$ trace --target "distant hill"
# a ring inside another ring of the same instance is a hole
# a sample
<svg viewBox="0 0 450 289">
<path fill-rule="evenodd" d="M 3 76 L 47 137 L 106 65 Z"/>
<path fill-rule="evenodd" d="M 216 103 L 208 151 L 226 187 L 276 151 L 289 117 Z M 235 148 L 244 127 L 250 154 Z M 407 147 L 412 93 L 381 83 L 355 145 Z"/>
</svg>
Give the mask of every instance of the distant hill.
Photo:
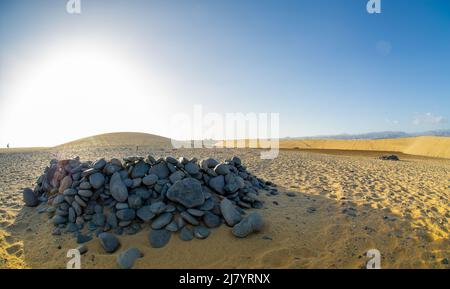
<svg viewBox="0 0 450 289">
<path fill-rule="evenodd" d="M 97 135 L 84 138 L 70 142 L 57 146 L 57 148 L 82 147 L 91 147 L 126 146 L 147 146 L 159 148 L 172 148 L 171 141 L 170 139 L 161 136 L 143 133 L 131 132 L 120 132 L 116 133 L 110 133 Z"/>
<path fill-rule="evenodd" d="M 376 132 L 360 134 L 347 134 L 329 135 L 319 136 L 303 137 L 285 138 L 288 139 L 294 139 L 292 140 L 301 139 L 325 139 L 358 140 L 358 139 L 365 140 L 388 139 L 402 138 L 424 136 L 435 136 L 446 137 L 450 136 L 450 129 L 445 129 L 443 130 L 437 130 L 429 131 L 414 133 L 408 133 L 400 131 L 392 131 Z"/>
</svg>

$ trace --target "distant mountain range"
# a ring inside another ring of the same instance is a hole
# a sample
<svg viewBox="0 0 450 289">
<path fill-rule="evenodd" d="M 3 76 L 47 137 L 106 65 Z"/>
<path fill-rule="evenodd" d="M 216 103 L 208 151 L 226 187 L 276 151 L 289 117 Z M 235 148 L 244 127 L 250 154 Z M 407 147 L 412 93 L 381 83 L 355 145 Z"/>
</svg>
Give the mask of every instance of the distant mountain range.
<svg viewBox="0 0 450 289">
<path fill-rule="evenodd" d="M 345 140 L 368 139 L 379 139 L 402 138 L 408 137 L 427 136 L 433 136 L 450 137 L 450 129 L 444 129 L 442 130 L 435 130 L 416 133 L 408 133 L 400 131 L 392 131 L 376 132 L 360 134 L 349 134 L 327 135 L 321 136 L 299 137 L 288 137 L 284 139 L 341 139 Z"/>
</svg>

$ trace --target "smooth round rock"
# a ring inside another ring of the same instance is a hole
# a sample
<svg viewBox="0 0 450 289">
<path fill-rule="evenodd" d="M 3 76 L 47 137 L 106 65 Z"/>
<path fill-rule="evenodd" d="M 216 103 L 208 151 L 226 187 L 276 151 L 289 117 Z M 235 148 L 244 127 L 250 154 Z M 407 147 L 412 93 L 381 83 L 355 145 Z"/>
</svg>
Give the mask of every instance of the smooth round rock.
<svg viewBox="0 0 450 289">
<path fill-rule="evenodd" d="M 124 221 L 130 221 L 134 219 L 136 214 L 134 209 L 124 209 L 116 212 L 116 215 L 119 220 Z"/>
<path fill-rule="evenodd" d="M 150 174 L 146 176 L 142 179 L 142 183 L 145 185 L 150 186 L 156 184 L 156 183 L 158 180 L 158 176 L 155 174 Z"/>
<path fill-rule="evenodd" d="M 54 206 L 56 206 L 64 202 L 65 200 L 65 196 L 63 195 L 56 195 L 58 196 L 54 197 L 52 204 Z"/>
<path fill-rule="evenodd" d="M 166 225 L 165 229 L 172 232 L 177 232 L 179 229 L 176 221 L 174 220 L 173 220 L 167 225 Z"/>
<path fill-rule="evenodd" d="M 63 193 L 64 196 L 73 196 L 77 194 L 77 190 L 76 190 L 72 188 L 68 188 L 70 189 L 66 189 Z"/>
<path fill-rule="evenodd" d="M 100 159 L 96 161 L 93 164 L 93 168 L 97 170 L 100 170 L 104 168 L 107 163 L 105 159 Z"/>
<path fill-rule="evenodd" d="M 72 204 L 71 204 L 77 215 L 77 216 L 81 216 L 82 214 L 82 209 L 81 207 L 77 202 L 73 201 Z"/>
<path fill-rule="evenodd" d="M 105 215 L 100 213 L 95 213 L 92 219 L 92 221 L 95 225 L 99 227 L 103 227 L 105 224 L 106 219 Z"/>
<path fill-rule="evenodd" d="M 185 211 L 184 211 L 180 213 L 180 215 L 184 220 L 193 225 L 197 225 L 199 224 L 198 220 L 187 212 Z"/>
<path fill-rule="evenodd" d="M 117 203 L 115 206 L 117 210 L 128 209 L 129 207 L 128 203 Z"/>
<path fill-rule="evenodd" d="M 90 190 L 92 187 L 90 183 L 88 182 L 82 182 L 81 184 L 80 182 L 79 189 L 82 190 Z"/>
<path fill-rule="evenodd" d="M 263 225 L 263 220 L 260 214 L 256 212 L 253 212 L 247 216 L 240 222 L 233 227 L 232 232 L 236 237 L 243 238 L 254 232 L 258 232 L 262 229 Z"/>
<path fill-rule="evenodd" d="M 101 173 L 95 173 L 89 176 L 89 182 L 94 189 L 98 189 L 102 187 L 104 185 L 105 179 L 104 175 Z"/>
<path fill-rule="evenodd" d="M 66 227 L 66 232 L 71 232 L 71 233 L 75 232 L 79 230 L 79 228 L 76 224 L 72 223 L 68 223 Z"/>
<path fill-rule="evenodd" d="M 230 173 L 230 170 L 228 165 L 226 164 L 218 164 L 214 169 L 215 172 L 219 175 L 226 175 Z"/>
<path fill-rule="evenodd" d="M 175 171 L 177 172 L 172 173 L 169 177 L 170 182 L 173 184 L 178 181 L 183 179 L 185 175 L 184 173 L 180 171 Z"/>
<path fill-rule="evenodd" d="M 204 215 L 205 212 L 201 210 L 190 208 L 186 210 L 188 211 L 187 212 L 192 215 L 196 217 L 200 217 Z"/>
<path fill-rule="evenodd" d="M 237 166 L 240 166 L 241 164 L 241 159 L 239 157 L 235 156 L 232 158 L 232 162 Z"/>
<path fill-rule="evenodd" d="M 189 241 L 193 239 L 194 238 L 194 234 L 192 230 L 190 228 L 184 227 L 180 230 L 179 238 L 184 241 Z"/>
<path fill-rule="evenodd" d="M 112 234 L 111 233 L 103 232 L 98 235 L 98 237 L 102 246 L 107 253 L 112 253 L 116 251 L 119 248 L 120 244 L 119 240 Z"/>
<path fill-rule="evenodd" d="M 165 211 L 165 210 L 167 206 L 164 202 L 160 201 L 159 201 L 150 205 L 150 210 L 155 214 L 160 214 Z"/>
<path fill-rule="evenodd" d="M 114 229 L 117 228 L 118 224 L 118 220 L 116 215 L 114 214 L 116 213 L 109 213 L 106 221 L 109 226 Z"/>
<path fill-rule="evenodd" d="M 154 248 L 161 248 L 165 246 L 169 241 L 171 237 L 172 232 L 169 231 L 164 229 L 152 229 L 149 233 L 149 239 L 150 245 Z"/>
<path fill-rule="evenodd" d="M 90 198 L 93 194 L 94 193 L 90 190 L 80 190 L 78 191 L 78 195 L 79 195 L 83 197 Z"/>
<path fill-rule="evenodd" d="M 162 228 L 171 222 L 173 215 L 170 213 L 163 213 L 152 222 L 151 227 L 154 229 L 160 229 Z"/>
<path fill-rule="evenodd" d="M 77 242 L 78 244 L 82 244 L 88 242 L 92 240 L 92 236 L 80 234 L 78 234 L 77 237 Z"/>
<path fill-rule="evenodd" d="M 218 161 L 212 158 L 207 158 L 209 159 L 205 159 L 200 162 L 200 167 L 201 165 L 202 169 L 207 170 L 208 168 L 212 168 L 216 167 L 219 163 Z"/>
<path fill-rule="evenodd" d="M 68 211 L 68 221 L 72 223 L 74 223 L 76 220 L 76 213 L 75 211 L 71 206 Z"/>
<path fill-rule="evenodd" d="M 149 174 L 153 174 L 157 175 L 159 179 L 165 179 L 169 176 L 170 172 L 168 168 L 166 163 L 162 162 L 159 163 L 155 165 L 153 165 L 149 171 Z"/>
<path fill-rule="evenodd" d="M 201 226 L 198 226 L 194 227 L 194 236 L 199 239 L 203 239 L 207 238 L 210 234 L 210 233 L 209 229 L 205 227 L 200 225 Z"/>
<path fill-rule="evenodd" d="M 184 168 L 186 171 L 187 172 L 191 175 L 195 175 L 195 174 L 199 173 L 199 169 L 200 169 L 198 165 L 194 163 L 190 162 L 186 163 L 188 164 L 185 164 Z"/>
<path fill-rule="evenodd" d="M 81 255 L 85 254 L 88 250 L 87 246 L 83 244 L 83 245 L 78 246 L 77 249 L 79 251 L 80 255 Z"/>
<path fill-rule="evenodd" d="M 165 158 L 166 162 L 173 164 L 178 164 L 178 162 L 174 157 L 168 156 Z"/>
<path fill-rule="evenodd" d="M 135 166 L 132 171 L 131 176 L 132 179 L 140 178 L 144 177 L 146 173 L 147 173 L 149 169 L 149 165 L 143 161 L 139 161 Z"/>
<path fill-rule="evenodd" d="M 23 200 L 26 206 L 30 207 L 34 207 L 38 205 L 39 204 L 39 200 L 37 195 L 34 192 L 34 191 L 29 188 L 25 188 L 23 191 Z"/>
<path fill-rule="evenodd" d="M 223 175 L 219 175 L 219 176 L 214 177 L 209 180 L 209 183 L 208 183 L 211 188 L 218 193 L 223 195 L 225 193 L 224 189 L 225 185 L 225 179 Z"/>
<path fill-rule="evenodd" d="M 205 213 L 203 216 L 203 221 L 205 225 L 209 228 L 214 228 L 219 227 L 222 223 L 221 218 L 218 216 L 210 212 L 205 212 Z"/>
<path fill-rule="evenodd" d="M 59 188 L 59 193 L 63 193 L 66 189 L 70 188 L 72 185 L 73 180 L 72 180 L 71 176 L 67 175 L 69 176 L 65 176 L 61 181 Z"/>
<path fill-rule="evenodd" d="M 131 269 L 133 266 L 136 259 L 143 257 L 142 253 L 139 249 L 135 248 L 130 248 L 125 251 L 119 254 L 117 258 L 117 263 L 120 269 Z"/>
<path fill-rule="evenodd" d="M 215 202 L 211 199 L 213 198 L 210 198 L 205 201 L 205 203 L 201 206 L 197 208 L 200 210 L 205 211 L 209 211 L 213 209 L 215 205 Z"/>
<path fill-rule="evenodd" d="M 67 219 L 65 217 L 58 215 L 56 215 L 53 217 L 53 221 L 55 225 L 58 225 L 67 223 Z"/>
<path fill-rule="evenodd" d="M 130 195 L 128 198 L 128 203 L 129 207 L 133 209 L 137 209 L 141 207 L 142 205 L 142 200 L 140 196 L 134 195 Z"/>
<path fill-rule="evenodd" d="M 75 195 L 74 199 L 76 203 L 77 202 L 81 207 L 86 207 L 87 205 L 85 201 L 81 199 L 78 195 Z"/>
<path fill-rule="evenodd" d="M 147 222 L 154 218 L 155 217 L 155 213 L 152 212 L 151 207 L 152 206 L 144 206 L 137 210 L 136 214 L 142 221 Z"/>
</svg>

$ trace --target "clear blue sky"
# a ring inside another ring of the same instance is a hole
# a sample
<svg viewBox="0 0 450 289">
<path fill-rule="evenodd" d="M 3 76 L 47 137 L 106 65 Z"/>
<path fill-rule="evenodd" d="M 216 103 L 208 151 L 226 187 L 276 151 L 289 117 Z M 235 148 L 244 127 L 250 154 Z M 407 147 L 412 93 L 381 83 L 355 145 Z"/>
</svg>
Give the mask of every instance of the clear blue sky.
<svg viewBox="0 0 450 289">
<path fill-rule="evenodd" d="M 170 107 L 177 111 L 191 111 L 193 104 L 202 104 L 208 112 L 280 112 L 281 136 L 299 136 L 393 130 L 414 131 L 449 128 L 450 109 L 450 0 L 382 0 L 382 14 L 372 15 L 366 12 L 366 0 L 273 0 L 207 0 L 200 1 L 178 0 L 143 1 L 135 0 L 82 0 L 82 15 L 71 15 L 65 12 L 65 0 L 0 0 L 0 113 L 8 111 L 15 91 L 13 86 L 27 86 L 12 71 L 23 71 L 50 46 L 61 41 L 78 41 L 88 46 L 92 43 L 106 43 L 126 56 L 134 59 L 139 69 L 150 71 L 154 78 L 150 82 L 164 91 Z M 85 104 L 90 113 L 102 109 Z M 22 119 L 39 117 L 35 115 L 20 115 Z M 158 103 L 153 101 L 153 109 L 157 109 Z M 2 123 L 10 121 L 0 116 Z"/>
</svg>

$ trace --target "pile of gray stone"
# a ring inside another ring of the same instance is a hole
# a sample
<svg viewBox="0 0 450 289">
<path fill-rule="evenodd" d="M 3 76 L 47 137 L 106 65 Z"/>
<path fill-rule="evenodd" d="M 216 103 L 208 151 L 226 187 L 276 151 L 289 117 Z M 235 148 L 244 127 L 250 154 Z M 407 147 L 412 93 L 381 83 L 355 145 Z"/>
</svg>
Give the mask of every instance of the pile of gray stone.
<svg viewBox="0 0 450 289">
<path fill-rule="evenodd" d="M 52 219 L 55 226 L 53 234 L 58 235 L 65 232 L 74 233 L 79 244 L 89 241 L 96 235 L 106 252 L 114 252 L 120 245 L 115 235 L 132 234 L 149 227 L 149 242 L 152 247 L 159 248 L 167 244 L 173 233 L 178 232 L 179 237 L 186 242 L 195 238 L 203 239 L 208 237 L 211 229 L 219 226 L 224 223 L 232 228 L 232 234 L 241 238 L 261 230 L 263 223 L 261 215 L 255 211 L 247 215 L 245 209 L 258 209 L 263 207 L 263 202 L 259 199 L 262 192 L 275 195 L 278 191 L 274 183 L 258 178 L 250 173 L 237 156 L 221 162 L 211 158 L 201 160 L 169 157 L 157 159 L 151 156 L 145 157 L 127 157 L 122 160 L 116 159 L 81 162 L 79 158 L 64 160 L 52 160 L 42 176 L 38 179 L 36 188 L 23 190 L 24 201 L 27 206 L 36 206 L 44 201 L 48 206 L 42 206 Z"/>
</svg>

